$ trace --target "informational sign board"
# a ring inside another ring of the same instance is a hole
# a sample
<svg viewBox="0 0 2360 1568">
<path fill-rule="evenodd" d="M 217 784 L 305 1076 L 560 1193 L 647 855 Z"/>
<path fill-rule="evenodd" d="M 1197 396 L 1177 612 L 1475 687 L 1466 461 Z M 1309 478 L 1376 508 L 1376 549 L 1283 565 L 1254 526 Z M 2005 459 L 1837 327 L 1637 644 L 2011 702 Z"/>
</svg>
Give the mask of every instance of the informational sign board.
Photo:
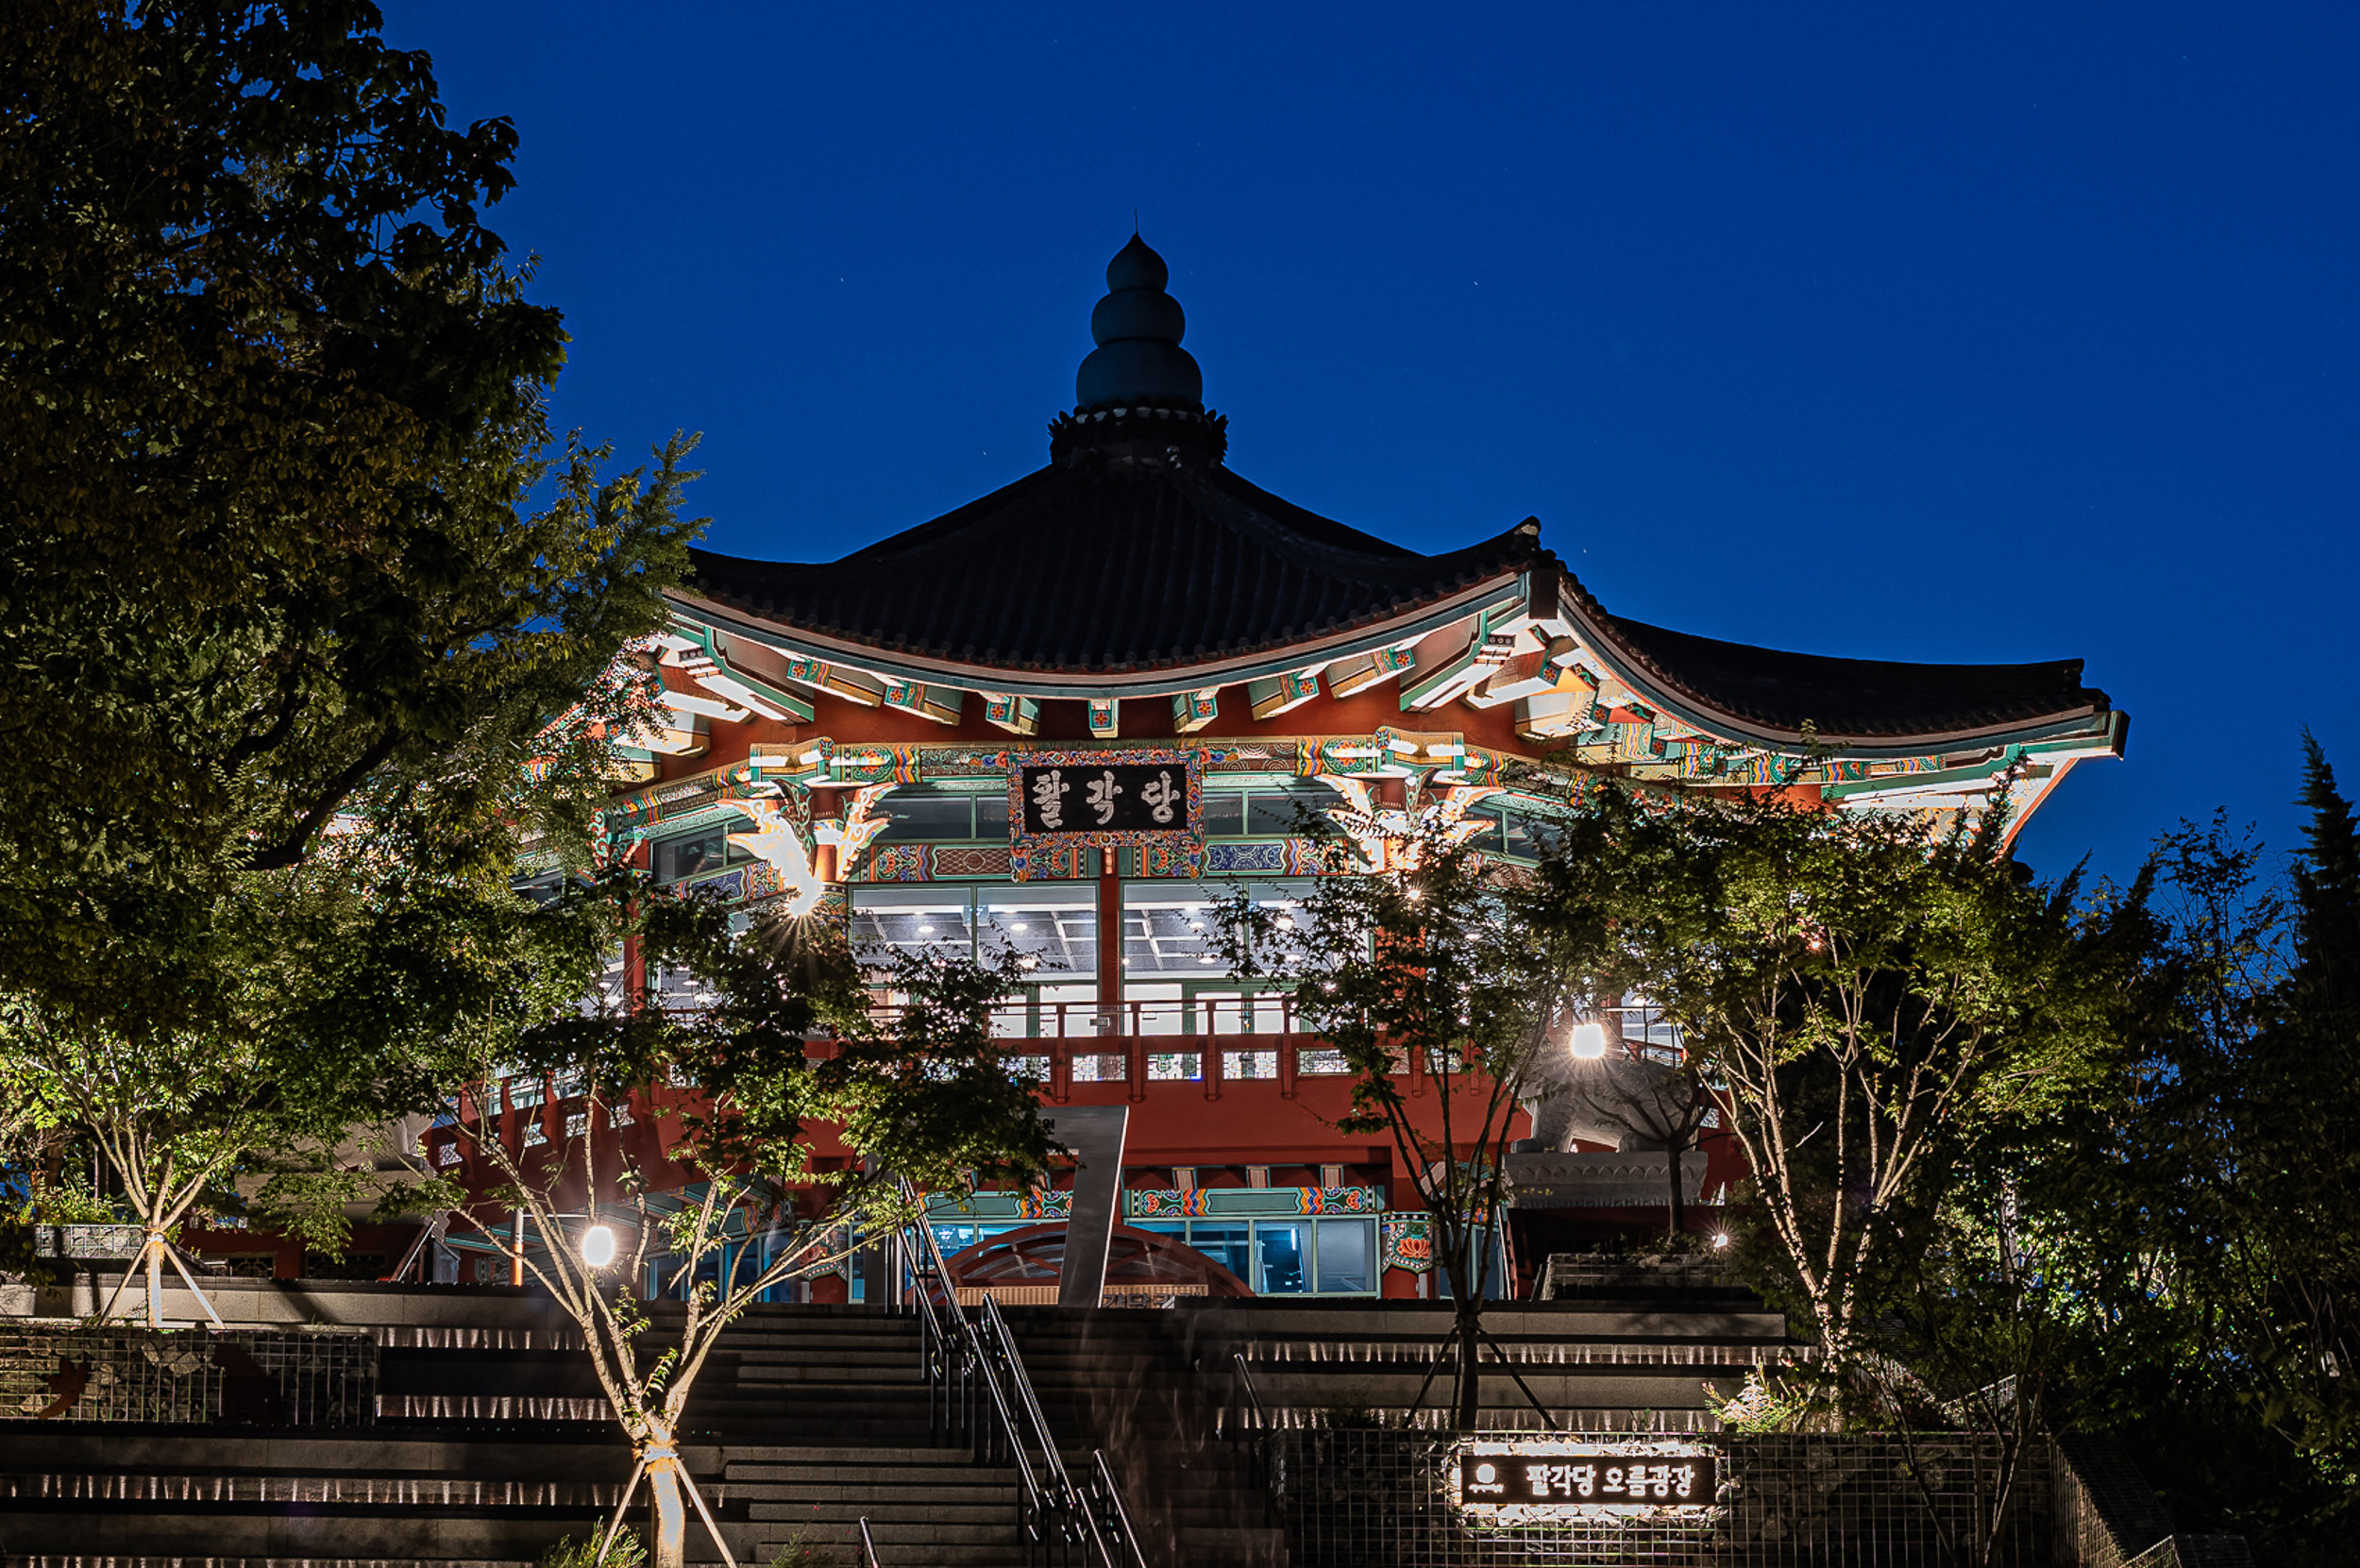
<svg viewBox="0 0 2360 1568">
<path fill-rule="evenodd" d="M 1558 1437 L 1523 1440 L 1477 1440 L 1459 1445 L 1451 1456 L 1450 1491 L 1463 1511 L 1498 1516 L 1502 1522 L 1587 1513 L 1703 1509 L 1715 1504 L 1719 1478 L 1716 1451 L 1698 1442 L 1655 1440 L 1588 1440 Z"/>
</svg>

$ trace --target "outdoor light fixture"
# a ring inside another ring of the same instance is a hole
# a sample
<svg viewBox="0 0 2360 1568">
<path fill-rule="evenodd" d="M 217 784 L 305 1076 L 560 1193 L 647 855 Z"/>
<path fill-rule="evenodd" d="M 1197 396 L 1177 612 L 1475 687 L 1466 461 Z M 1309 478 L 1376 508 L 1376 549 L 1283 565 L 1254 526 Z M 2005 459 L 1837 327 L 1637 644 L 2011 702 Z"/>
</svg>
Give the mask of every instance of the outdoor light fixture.
<svg viewBox="0 0 2360 1568">
<path fill-rule="evenodd" d="M 1715 1250 L 1726 1249 L 1730 1243 L 1730 1239 L 1727 1233 L 1715 1232 L 1711 1239 L 1711 1244 Z"/>
<path fill-rule="evenodd" d="M 616 1254 L 616 1240 L 614 1231 L 607 1225 L 598 1224 L 589 1227 L 583 1234 L 581 1244 L 581 1254 L 585 1264 L 592 1268 L 601 1268 L 613 1263 Z"/>
<path fill-rule="evenodd" d="M 1607 1047 L 1607 1036 L 1603 1024 L 1593 1020 L 1577 1023 L 1573 1027 L 1569 1038 L 1569 1053 L 1575 1058 L 1580 1060 L 1597 1060 L 1605 1057 Z"/>
</svg>

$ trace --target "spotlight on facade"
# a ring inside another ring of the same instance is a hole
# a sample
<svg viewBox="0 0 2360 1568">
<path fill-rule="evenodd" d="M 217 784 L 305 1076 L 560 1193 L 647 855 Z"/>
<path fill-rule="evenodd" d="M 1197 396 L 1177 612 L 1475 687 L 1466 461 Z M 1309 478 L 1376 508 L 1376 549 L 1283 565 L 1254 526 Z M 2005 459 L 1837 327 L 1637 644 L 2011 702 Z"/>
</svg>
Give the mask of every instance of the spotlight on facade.
<svg viewBox="0 0 2360 1568">
<path fill-rule="evenodd" d="M 1730 1243 L 1730 1238 L 1727 1233 L 1717 1232 L 1711 1237 L 1711 1245 L 1716 1250 L 1726 1249 Z"/>
<path fill-rule="evenodd" d="M 593 1268 L 601 1268 L 613 1263 L 616 1254 L 616 1240 L 614 1231 L 604 1224 L 590 1226 L 582 1237 L 581 1253 L 584 1263 Z"/>
<path fill-rule="evenodd" d="M 1607 1048 L 1607 1037 L 1604 1025 L 1596 1020 L 1585 1020 L 1575 1025 L 1569 1038 L 1569 1054 L 1577 1060 L 1597 1060 L 1604 1057 Z"/>
</svg>

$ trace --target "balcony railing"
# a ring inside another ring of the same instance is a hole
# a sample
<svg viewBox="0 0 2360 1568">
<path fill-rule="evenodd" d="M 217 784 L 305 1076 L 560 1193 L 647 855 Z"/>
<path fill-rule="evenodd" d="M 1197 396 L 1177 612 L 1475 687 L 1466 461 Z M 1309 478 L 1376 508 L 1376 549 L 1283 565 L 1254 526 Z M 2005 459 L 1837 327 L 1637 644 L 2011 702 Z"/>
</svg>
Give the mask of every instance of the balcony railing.
<svg viewBox="0 0 2360 1568">
<path fill-rule="evenodd" d="M 1097 1001 L 1009 1001 L 992 1009 L 988 1025 L 994 1037 L 1012 1039 L 1069 1039 L 1091 1037 L 1286 1036 L 1312 1032 L 1298 1020 L 1295 995 L 1290 992 L 1270 992 L 1257 995 L 1128 1000 L 1112 1003 Z M 1595 1009 L 1598 1014 L 1615 1016 L 1625 1046 L 1635 1053 L 1677 1055 L 1682 1048 L 1678 1030 L 1658 1008 L 1646 1005 L 1624 1005 Z M 884 1025 L 899 1015 L 899 1007 L 886 1003 L 871 1009 L 871 1016 Z"/>
</svg>

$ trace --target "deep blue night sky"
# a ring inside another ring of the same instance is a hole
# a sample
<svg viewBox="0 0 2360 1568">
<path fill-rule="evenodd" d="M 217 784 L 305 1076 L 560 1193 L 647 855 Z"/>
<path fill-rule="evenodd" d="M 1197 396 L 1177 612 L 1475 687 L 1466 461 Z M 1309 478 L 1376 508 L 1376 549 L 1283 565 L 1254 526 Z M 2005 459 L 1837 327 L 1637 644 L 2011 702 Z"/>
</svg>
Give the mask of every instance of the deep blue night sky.
<svg viewBox="0 0 2360 1568">
<path fill-rule="evenodd" d="M 494 216 L 575 337 L 559 418 L 634 453 L 677 427 L 705 433 L 693 504 L 729 552 L 826 560 L 991 490 L 1046 461 L 1045 421 L 1069 404 L 1104 262 L 1139 223 L 1170 262 L 1211 404 L 1231 416 L 1231 465 L 1297 503 L 1426 550 L 1491 536 L 1527 515 L 1610 609 L 1710 635 L 1853 656 L 1999 662 L 2073 655 L 2132 717 L 2129 760 L 2080 768 L 2026 832 L 2024 853 L 2049 873 L 2082 856 L 2125 875 L 2157 829 L 2220 805 L 2291 848 L 2300 726 L 2310 725 L 2360 787 L 2355 498 L 2359 486 L 2360 9 L 2350 6 L 1540 6 L 1466 10 L 1380 7 L 671 7 L 393 0 L 387 35 L 432 54 L 454 119 L 511 115 L 520 127 L 519 189 Z"/>
</svg>

